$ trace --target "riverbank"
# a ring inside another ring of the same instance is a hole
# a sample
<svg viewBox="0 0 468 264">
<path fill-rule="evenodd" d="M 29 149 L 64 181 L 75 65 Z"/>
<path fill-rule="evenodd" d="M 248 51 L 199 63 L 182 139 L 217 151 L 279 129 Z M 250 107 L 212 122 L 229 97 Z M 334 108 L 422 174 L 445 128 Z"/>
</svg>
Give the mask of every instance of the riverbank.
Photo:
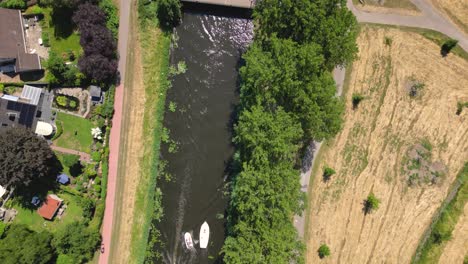
<svg viewBox="0 0 468 264">
<path fill-rule="evenodd" d="M 155 199 L 157 174 L 156 170 L 159 159 L 159 148 L 165 97 L 165 92 L 168 86 L 167 79 L 170 38 L 161 32 L 154 21 L 138 19 L 138 10 L 132 5 L 130 24 L 130 33 L 128 45 L 127 64 L 128 73 L 124 81 L 125 85 L 123 112 L 124 113 L 121 134 L 120 161 L 117 182 L 114 217 L 114 224 L 109 263 L 143 263 L 145 258 L 150 226 L 154 213 L 160 209 L 160 204 Z"/>
</svg>

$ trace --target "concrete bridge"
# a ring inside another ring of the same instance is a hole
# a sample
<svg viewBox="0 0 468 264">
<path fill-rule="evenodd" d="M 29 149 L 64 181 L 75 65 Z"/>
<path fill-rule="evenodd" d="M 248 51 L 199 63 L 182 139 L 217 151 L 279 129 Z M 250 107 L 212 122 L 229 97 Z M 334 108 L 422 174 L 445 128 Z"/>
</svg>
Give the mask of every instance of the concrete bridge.
<svg viewBox="0 0 468 264">
<path fill-rule="evenodd" d="M 254 7 L 255 3 L 256 0 L 181 0 L 184 2 L 198 3 L 207 4 L 236 7 L 241 8 L 248 8 L 250 9 Z"/>
</svg>

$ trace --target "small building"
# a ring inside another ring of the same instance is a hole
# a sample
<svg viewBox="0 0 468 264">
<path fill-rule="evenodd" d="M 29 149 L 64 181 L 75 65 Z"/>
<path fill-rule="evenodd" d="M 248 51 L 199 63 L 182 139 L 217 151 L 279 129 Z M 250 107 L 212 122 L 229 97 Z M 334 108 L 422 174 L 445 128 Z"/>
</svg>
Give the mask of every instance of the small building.
<svg viewBox="0 0 468 264">
<path fill-rule="evenodd" d="M 64 201 L 54 194 L 49 194 L 46 199 L 42 205 L 38 210 L 38 214 L 42 216 L 44 218 L 48 220 L 52 220 L 63 202 Z"/>
<path fill-rule="evenodd" d="M 2 198 L 4 196 L 7 191 L 4 187 L 0 185 L 0 198 Z"/>
<path fill-rule="evenodd" d="M 39 56 L 36 54 L 31 54 L 27 52 L 26 41 L 25 36 L 23 18 L 20 10 L 16 10 L 3 8 L 0 8 L 0 72 L 7 73 L 18 73 L 40 71 L 42 70 Z"/>
<path fill-rule="evenodd" d="M 103 101 L 102 91 L 100 87 L 92 85 L 90 87 L 89 93 L 90 91 L 91 100 L 93 104 L 101 104 Z"/>
<path fill-rule="evenodd" d="M 69 183 L 70 181 L 69 177 L 65 174 L 61 174 L 57 177 L 57 181 L 61 184 L 64 185 Z"/>
</svg>

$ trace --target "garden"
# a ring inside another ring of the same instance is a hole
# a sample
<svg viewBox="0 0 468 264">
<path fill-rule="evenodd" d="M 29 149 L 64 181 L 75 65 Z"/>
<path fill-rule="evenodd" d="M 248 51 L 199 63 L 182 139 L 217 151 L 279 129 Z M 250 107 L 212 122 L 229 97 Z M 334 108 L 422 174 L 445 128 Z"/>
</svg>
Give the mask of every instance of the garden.
<svg viewBox="0 0 468 264">
<path fill-rule="evenodd" d="M 57 129 L 57 131 L 61 130 L 63 132 L 59 136 L 54 138 L 54 144 L 60 147 L 71 149 L 83 152 L 90 153 L 91 149 L 90 147 L 93 142 L 93 138 L 91 132 L 93 125 L 91 121 L 87 119 L 72 115 L 60 112 L 57 113 L 56 123 L 57 127 L 62 127 Z"/>
<path fill-rule="evenodd" d="M 68 110 L 75 111 L 78 109 L 79 105 L 79 100 L 75 97 L 64 95 L 59 95 L 54 98 L 55 107 Z"/>
</svg>

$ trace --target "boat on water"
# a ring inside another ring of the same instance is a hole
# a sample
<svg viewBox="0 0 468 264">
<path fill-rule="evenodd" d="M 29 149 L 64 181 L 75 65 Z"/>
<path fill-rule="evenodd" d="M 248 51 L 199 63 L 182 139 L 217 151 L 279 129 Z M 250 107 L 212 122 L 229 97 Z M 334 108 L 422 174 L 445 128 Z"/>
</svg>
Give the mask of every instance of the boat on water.
<svg viewBox="0 0 468 264">
<path fill-rule="evenodd" d="M 209 226 L 207 222 L 205 221 L 202 225 L 200 229 L 200 233 L 199 237 L 200 241 L 200 248 L 203 249 L 207 248 L 209 240 L 209 235 L 210 231 L 209 230 Z"/>
<path fill-rule="evenodd" d="M 194 246 L 193 247 L 193 242 L 192 237 L 190 233 L 187 232 L 184 234 L 184 238 L 185 244 L 188 249 L 192 249 Z"/>
</svg>

